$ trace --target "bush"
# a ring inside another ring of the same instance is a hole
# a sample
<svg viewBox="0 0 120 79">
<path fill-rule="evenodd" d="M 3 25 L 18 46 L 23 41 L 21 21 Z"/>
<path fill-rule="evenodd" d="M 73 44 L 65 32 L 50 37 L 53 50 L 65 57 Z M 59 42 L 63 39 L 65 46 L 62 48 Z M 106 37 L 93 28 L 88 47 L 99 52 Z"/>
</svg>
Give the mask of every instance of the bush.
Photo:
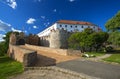
<svg viewBox="0 0 120 79">
<path fill-rule="evenodd" d="M 113 47 L 111 46 L 107 46 L 105 49 L 106 52 L 113 52 Z"/>
<path fill-rule="evenodd" d="M 0 45 L 0 56 L 1 56 L 5 55 L 7 51 L 7 46 L 6 48 L 5 42 L 1 42 Z"/>
</svg>

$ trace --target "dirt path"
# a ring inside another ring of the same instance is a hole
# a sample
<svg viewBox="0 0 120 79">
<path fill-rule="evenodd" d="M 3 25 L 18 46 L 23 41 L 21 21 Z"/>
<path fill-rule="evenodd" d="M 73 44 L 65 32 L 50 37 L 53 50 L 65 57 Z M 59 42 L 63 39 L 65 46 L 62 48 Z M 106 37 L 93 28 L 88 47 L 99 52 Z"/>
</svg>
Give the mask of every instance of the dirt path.
<svg viewBox="0 0 120 79">
<path fill-rule="evenodd" d="M 101 61 L 102 59 L 110 57 L 112 54 L 104 54 L 106 55 L 96 57 L 94 58 L 89 58 L 89 60 L 97 61 Z"/>
<path fill-rule="evenodd" d="M 45 66 L 56 65 L 58 63 L 67 61 L 79 58 L 81 57 L 68 56 L 60 55 L 61 54 L 52 53 L 51 51 L 47 52 L 39 50 L 33 49 L 30 48 L 25 46 L 20 46 L 24 48 L 33 50 L 37 51 L 38 56 L 38 60 L 36 66 Z"/>
</svg>

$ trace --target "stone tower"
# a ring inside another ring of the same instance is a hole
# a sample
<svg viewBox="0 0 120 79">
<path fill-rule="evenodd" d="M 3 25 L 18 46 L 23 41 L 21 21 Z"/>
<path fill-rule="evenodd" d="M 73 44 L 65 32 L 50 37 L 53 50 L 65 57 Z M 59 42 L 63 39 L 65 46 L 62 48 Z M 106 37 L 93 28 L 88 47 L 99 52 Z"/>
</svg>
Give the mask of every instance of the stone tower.
<svg viewBox="0 0 120 79">
<path fill-rule="evenodd" d="M 16 45 L 16 34 L 12 33 L 11 32 L 10 38 L 10 42 L 9 43 L 13 45 Z"/>
<path fill-rule="evenodd" d="M 49 39 L 50 45 L 50 47 L 53 48 L 57 48 L 60 49 L 58 48 L 64 49 L 68 47 L 68 43 L 67 42 L 68 36 L 69 36 L 67 31 L 63 29 L 59 30 L 59 29 L 55 30 L 51 30 L 50 37 L 50 41 Z"/>
<path fill-rule="evenodd" d="M 13 32 L 12 34 L 11 32 L 10 39 L 10 44 L 15 45 L 24 45 L 25 43 L 25 37 L 24 33 L 20 32 L 22 33 L 17 34 Z"/>
</svg>

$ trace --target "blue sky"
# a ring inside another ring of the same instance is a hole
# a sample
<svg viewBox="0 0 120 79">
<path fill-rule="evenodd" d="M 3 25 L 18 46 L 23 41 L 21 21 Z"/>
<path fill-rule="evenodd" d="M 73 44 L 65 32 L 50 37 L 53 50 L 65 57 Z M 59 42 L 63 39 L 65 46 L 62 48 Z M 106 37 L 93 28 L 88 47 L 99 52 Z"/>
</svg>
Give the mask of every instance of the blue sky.
<svg viewBox="0 0 120 79">
<path fill-rule="evenodd" d="M 105 27 L 104 26 L 107 20 L 109 19 L 117 13 L 120 9 L 120 0 L 0 0 L 0 41 L 2 41 L 2 38 L 6 32 L 11 31 L 25 31 L 26 35 L 27 34 L 31 33 L 36 34 L 53 24 L 55 22 L 62 19 L 63 20 L 69 20 L 86 21 L 91 22 L 99 26 L 105 31 Z"/>
</svg>

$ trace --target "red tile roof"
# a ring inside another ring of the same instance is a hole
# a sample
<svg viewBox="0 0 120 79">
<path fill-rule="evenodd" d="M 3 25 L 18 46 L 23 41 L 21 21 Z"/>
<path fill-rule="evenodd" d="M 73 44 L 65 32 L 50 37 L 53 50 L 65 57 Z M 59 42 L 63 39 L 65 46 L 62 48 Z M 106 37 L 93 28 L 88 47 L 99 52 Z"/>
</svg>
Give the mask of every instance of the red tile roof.
<svg viewBox="0 0 120 79">
<path fill-rule="evenodd" d="M 70 24 L 74 24 L 87 25 L 94 25 L 94 26 L 96 25 L 89 22 L 78 21 L 66 20 L 60 20 L 58 21 L 57 22 L 57 23 Z"/>
</svg>

